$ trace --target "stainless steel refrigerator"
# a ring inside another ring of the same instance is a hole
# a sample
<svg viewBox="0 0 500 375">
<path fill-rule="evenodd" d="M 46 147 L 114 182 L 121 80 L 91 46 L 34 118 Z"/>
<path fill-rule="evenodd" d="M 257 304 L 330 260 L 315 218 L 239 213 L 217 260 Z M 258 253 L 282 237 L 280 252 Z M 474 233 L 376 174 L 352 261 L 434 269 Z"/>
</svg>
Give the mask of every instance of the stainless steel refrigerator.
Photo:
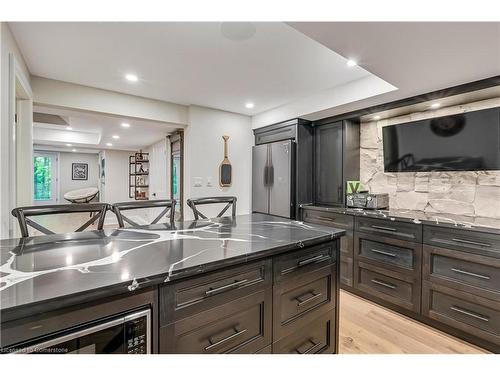
<svg viewBox="0 0 500 375">
<path fill-rule="evenodd" d="M 289 218 L 294 217 L 295 202 L 294 201 L 294 176 L 295 142 L 290 140 L 258 145 L 253 147 L 252 162 L 252 211 L 262 213 Z"/>
</svg>

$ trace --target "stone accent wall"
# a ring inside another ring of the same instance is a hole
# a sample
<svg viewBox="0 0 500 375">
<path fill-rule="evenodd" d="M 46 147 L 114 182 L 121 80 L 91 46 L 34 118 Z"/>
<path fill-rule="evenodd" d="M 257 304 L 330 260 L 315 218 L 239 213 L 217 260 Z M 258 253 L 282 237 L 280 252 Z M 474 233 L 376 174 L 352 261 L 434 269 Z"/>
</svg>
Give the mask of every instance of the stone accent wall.
<svg viewBox="0 0 500 375">
<path fill-rule="evenodd" d="M 412 113 L 407 115 L 376 121 L 362 123 L 360 129 L 360 178 L 365 188 L 374 193 L 390 193 L 390 209 L 403 209 L 420 210 L 431 213 L 444 213 L 461 215 L 500 218 L 500 171 L 484 172 L 426 172 L 384 173 L 383 159 L 382 128 L 384 126 L 476 110 L 500 106 L 500 98 L 495 98 L 472 103 L 423 112 Z"/>
</svg>

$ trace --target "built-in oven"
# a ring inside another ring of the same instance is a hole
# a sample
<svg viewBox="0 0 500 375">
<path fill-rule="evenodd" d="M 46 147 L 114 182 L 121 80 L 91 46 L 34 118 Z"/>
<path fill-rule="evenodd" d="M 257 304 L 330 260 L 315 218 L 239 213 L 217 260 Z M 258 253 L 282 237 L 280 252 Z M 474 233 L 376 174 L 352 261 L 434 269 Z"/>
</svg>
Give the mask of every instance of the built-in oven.
<svg viewBox="0 0 500 375">
<path fill-rule="evenodd" d="M 57 335 L 35 343 L 28 343 L 19 347 L 13 348 L 13 353 L 48 353 L 71 354 L 146 354 L 151 353 L 151 313 L 150 308 L 138 311 L 129 313 L 85 325 L 72 330 L 63 332 Z"/>
</svg>

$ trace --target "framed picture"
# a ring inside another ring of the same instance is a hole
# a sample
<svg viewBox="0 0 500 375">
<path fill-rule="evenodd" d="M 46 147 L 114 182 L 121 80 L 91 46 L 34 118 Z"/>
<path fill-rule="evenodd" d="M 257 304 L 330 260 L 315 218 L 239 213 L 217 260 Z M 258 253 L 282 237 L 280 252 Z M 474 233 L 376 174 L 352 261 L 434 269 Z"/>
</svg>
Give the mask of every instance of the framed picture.
<svg viewBox="0 0 500 375">
<path fill-rule="evenodd" d="M 88 180 L 88 164 L 84 163 L 72 163 L 72 180 Z"/>
</svg>

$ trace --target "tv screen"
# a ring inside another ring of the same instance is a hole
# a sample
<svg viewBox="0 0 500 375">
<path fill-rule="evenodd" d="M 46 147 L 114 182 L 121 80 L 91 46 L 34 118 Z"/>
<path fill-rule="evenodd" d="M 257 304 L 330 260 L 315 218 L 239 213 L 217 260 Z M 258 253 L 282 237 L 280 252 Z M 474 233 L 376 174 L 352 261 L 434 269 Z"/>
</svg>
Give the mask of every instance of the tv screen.
<svg viewBox="0 0 500 375">
<path fill-rule="evenodd" d="M 485 170 L 500 170 L 500 108 L 489 109 L 430 119 L 383 127 L 382 131 L 383 135 L 384 170 L 388 172 L 423 171 L 462 171 Z"/>
</svg>

